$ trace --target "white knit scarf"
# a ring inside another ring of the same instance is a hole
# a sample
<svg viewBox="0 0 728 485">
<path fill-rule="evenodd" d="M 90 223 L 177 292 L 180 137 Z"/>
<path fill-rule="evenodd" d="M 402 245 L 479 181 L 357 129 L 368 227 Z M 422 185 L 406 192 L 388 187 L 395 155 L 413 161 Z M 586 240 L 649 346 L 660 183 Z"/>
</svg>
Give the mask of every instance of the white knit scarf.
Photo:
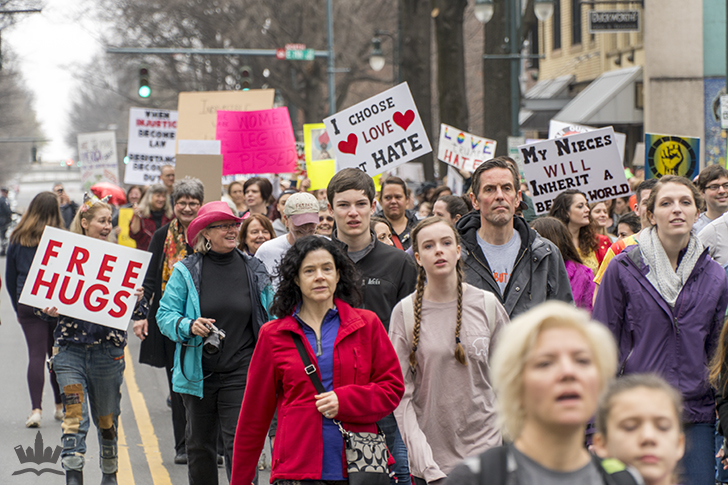
<svg viewBox="0 0 728 485">
<path fill-rule="evenodd" d="M 662 244 L 658 237 L 656 227 L 642 229 L 639 235 L 639 246 L 643 260 L 649 266 L 649 271 L 646 276 L 649 281 L 671 308 L 675 305 L 676 300 L 683 286 L 689 277 L 703 249 L 702 243 L 691 233 L 686 251 L 675 272 L 673 270 Z"/>
</svg>

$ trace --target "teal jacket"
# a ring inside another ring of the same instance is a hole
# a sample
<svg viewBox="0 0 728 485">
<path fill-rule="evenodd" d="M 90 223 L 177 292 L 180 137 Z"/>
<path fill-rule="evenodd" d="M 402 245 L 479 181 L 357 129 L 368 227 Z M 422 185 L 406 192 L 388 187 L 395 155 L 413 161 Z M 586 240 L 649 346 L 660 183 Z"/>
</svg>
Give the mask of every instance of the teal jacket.
<svg viewBox="0 0 728 485">
<path fill-rule="evenodd" d="M 202 337 L 190 334 L 192 322 L 201 316 L 199 296 L 203 259 L 203 254 L 195 253 L 174 265 L 173 271 L 167 284 L 156 315 L 158 327 L 162 333 L 176 343 L 172 380 L 174 392 L 203 397 Z M 267 310 L 272 302 L 273 292 L 269 283 L 270 279 L 264 265 L 258 260 L 236 249 L 245 262 L 247 270 L 253 313 L 252 317 L 254 334 L 256 341 L 261 326 L 271 318 Z"/>
</svg>

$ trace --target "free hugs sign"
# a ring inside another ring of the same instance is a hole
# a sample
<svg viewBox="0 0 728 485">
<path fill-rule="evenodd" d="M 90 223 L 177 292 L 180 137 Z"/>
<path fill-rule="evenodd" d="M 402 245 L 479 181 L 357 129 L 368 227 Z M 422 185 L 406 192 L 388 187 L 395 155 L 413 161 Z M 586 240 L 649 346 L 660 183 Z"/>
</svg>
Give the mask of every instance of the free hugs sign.
<svg viewBox="0 0 728 485">
<path fill-rule="evenodd" d="M 151 257 L 150 253 L 50 227 L 46 227 L 39 244 L 19 300 L 23 304 L 38 308 L 57 306 L 59 314 L 126 331 L 136 303 L 135 289 L 143 283 Z"/>
<path fill-rule="evenodd" d="M 344 168 L 358 168 L 372 176 L 385 172 L 432 151 L 429 141 L 408 86 L 405 82 L 325 119 L 324 122 L 336 154 L 337 170 Z"/>
</svg>

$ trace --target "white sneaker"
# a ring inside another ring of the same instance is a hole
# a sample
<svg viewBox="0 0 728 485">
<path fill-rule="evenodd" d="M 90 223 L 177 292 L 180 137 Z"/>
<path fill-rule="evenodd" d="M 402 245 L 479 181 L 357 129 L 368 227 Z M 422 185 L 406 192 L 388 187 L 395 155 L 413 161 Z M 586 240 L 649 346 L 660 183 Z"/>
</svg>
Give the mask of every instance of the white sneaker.
<svg viewBox="0 0 728 485">
<path fill-rule="evenodd" d="M 64 412 L 62 407 L 60 408 L 56 408 L 54 414 L 54 416 L 55 420 L 60 421 L 62 421 L 64 417 Z"/>
<path fill-rule="evenodd" d="M 40 427 L 41 419 L 41 413 L 37 412 L 33 412 L 29 418 L 27 420 L 25 424 L 27 428 L 36 428 Z"/>
</svg>

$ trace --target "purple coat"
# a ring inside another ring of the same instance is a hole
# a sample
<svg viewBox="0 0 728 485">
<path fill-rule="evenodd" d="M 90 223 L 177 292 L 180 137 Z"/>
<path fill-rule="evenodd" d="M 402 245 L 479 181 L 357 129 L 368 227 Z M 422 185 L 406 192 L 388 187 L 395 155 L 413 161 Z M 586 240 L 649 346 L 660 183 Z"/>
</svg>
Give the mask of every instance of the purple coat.
<svg viewBox="0 0 728 485">
<path fill-rule="evenodd" d="M 592 310 L 594 292 L 595 290 L 594 276 L 591 269 L 581 264 L 568 260 L 565 264 L 573 295 L 575 305 L 580 308 L 590 311 Z"/>
<path fill-rule="evenodd" d="M 709 256 L 707 250 L 702 253 L 676 301 L 674 308 L 670 307 L 646 278 L 649 269 L 642 260 L 638 244 L 626 248 L 610 262 L 602 280 L 593 309 L 593 318 L 605 324 L 614 334 L 619 350 L 619 375 L 642 372 L 658 373 L 679 390 L 685 402 L 684 420 L 689 423 L 711 423 L 715 421 L 714 395 L 708 380 L 708 364 L 716 348 L 728 304 L 728 284 L 725 270 Z"/>
</svg>

